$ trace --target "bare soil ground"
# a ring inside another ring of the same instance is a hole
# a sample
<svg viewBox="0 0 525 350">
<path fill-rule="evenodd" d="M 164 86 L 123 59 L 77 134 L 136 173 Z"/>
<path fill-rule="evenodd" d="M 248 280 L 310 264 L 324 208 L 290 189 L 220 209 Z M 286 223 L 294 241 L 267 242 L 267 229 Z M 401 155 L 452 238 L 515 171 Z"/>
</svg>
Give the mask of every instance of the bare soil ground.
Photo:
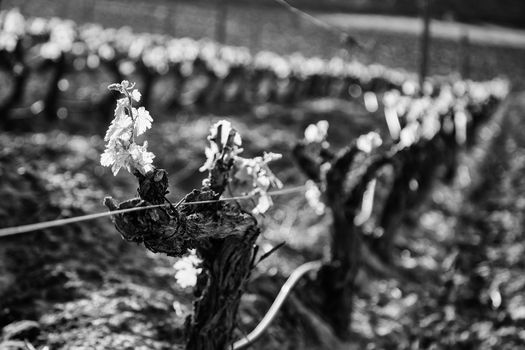
<svg viewBox="0 0 525 350">
<path fill-rule="evenodd" d="M 481 130 L 478 147 L 465 155 L 458 179 L 452 186 L 438 185 L 429 202 L 403 225 L 397 244 L 396 267 L 402 277 L 378 276 L 366 270 L 359 276 L 353 326 L 354 339 L 348 344 L 342 344 L 311 323 L 298 302 L 287 303 L 268 333 L 255 345 L 255 349 L 387 348 L 512 349 L 525 345 L 525 306 L 524 231 L 525 185 L 522 174 L 525 170 L 525 136 L 522 132 L 525 94 L 513 95 L 504 115 Z M 2 239 L 0 246 L 0 326 L 2 330 L 0 349 L 25 349 L 24 340 L 41 349 L 94 348 L 164 349 L 182 347 L 185 318 L 191 310 L 192 291 L 179 289 L 173 278 L 172 259 L 149 253 L 143 248 L 122 241 L 107 218 Z M 101 199 L 107 194 L 123 200 L 132 197 L 136 187 L 130 175 L 122 174 L 115 178 L 97 163 L 103 144 L 100 136 L 82 136 L 52 131 L 21 134 L 3 133 L 0 137 L 0 221 L 4 227 L 102 211 Z M 328 218 L 315 216 L 302 197 L 287 196 L 278 199 L 275 207 L 261 222 L 265 229 L 259 244 L 265 250 L 285 239 L 288 245 L 255 270 L 240 312 L 238 338 L 253 328 L 268 308 L 285 276 L 302 262 L 322 257 L 327 237 Z M 248 155 L 270 150 L 285 153 L 285 159 L 276 164 L 276 172 L 288 186 L 305 181 L 287 156 L 294 141 L 308 123 L 323 118 L 331 122 L 329 139 L 340 145 L 361 132 L 381 128 L 381 117 L 367 114 L 359 103 L 342 105 L 333 101 L 319 101 L 292 108 L 260 106 L 251 113 L 231 118 L 244 137 Z M 154 124 L 150 145 L 158 156 L 156 164 L 168 170 L 172 184 L 171 195 L 176 199 L 201 181 L 197 169 L 204 160 L 203 148 L 209 125 L 220 116 L 185 112 L 176 117 L 160 116 Z"/>
</svg>

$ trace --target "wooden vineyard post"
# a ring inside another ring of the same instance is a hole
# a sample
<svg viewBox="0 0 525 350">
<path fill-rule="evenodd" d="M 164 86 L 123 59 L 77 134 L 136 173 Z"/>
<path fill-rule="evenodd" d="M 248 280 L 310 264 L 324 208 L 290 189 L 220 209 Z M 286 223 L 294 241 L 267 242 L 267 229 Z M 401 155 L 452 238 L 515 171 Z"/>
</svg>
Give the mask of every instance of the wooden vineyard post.
<svg viewBox="0 0 525 350">
<path fill-rule="evenodd" d="M 227 32 L 228 10 L 228 0 L 216 0 L 216 17 L 215 30 L 216 34 L 215 35 L 216 41 L 222 44 L 226 44 L 227 38 Z"/>
<path fill-rule="evenodd" d="M 461 76 L 463 80 L 469 79 L 470 75 L 471 66 L 470 57 L 470 52 L 471 48 L 468 29 L 463 29 L 459 43 L 460 48 L 459 52 L 460 52 L 459 58 L 460 64 L 460 70 Z"/>
<path fill-rule="evenodd" d="M 424 83 L 426 79 L 428 72 L 429 57 L 430 39 L 430 33 L 431 11 L 431 4 L 432 0 L 422 0 L 423 4 L 422 3 L 423 8 L 422 10 L 423 30 L 421 35 L 420 58 L 419 76 L 420 90 L 421 94 L 423 94 Z"/>
</svg>

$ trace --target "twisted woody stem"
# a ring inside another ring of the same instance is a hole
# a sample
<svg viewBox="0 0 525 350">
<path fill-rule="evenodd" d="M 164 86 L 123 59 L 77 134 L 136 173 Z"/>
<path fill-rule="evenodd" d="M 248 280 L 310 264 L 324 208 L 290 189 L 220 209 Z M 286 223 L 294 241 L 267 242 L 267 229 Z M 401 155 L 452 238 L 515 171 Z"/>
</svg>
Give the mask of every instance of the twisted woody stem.
<svg viewBox="0 0 525 350">
<path fill-rule="evenodd" d="M 366 167 L 364 173 L 359 176 L 350 190 L 346 190 L 346 181 L 361 152 L 355 142 L 335 155 L 329 150 L 301 141 L 294 149 L 294 155 L 299 166 L 308 177 L 315 181 L 325 180 L 325 200 L 332 214 L 331 239 L 331 253 L 330 262 L 322 267 L 318 276 L 316 283 L 319 287 L 319 294 L 322 295 L 321 305 L 317 306 L 338 337 L 344 339 L 348 337 L 351 317 L 354 281 L 359 268 L 361 247 L 361 241 L 359 229 L 354 223 L 354 218 L 358 214 L 364 193 L 368 184 L 376 175 L 377 171 L 389 162 L 389 158 L 383 157 L 375 159 L 369 164 L 359 165 Z M 327 163 L 331 165 L 323 178 L 321 168 L 323 163 Z"/>
<path fill-rule="evenodd" d="M 226 349 L 231 344 L 236 323 L 236 317 L 242 293 L 251 270 L 251 262 L 253 258 L 255 243 L 260 232 L 255 219 L 251 214 L 243 211 L 235 204 L 223 205 L 221 213 L 227 215 L 235 226 L 226 228 L 222 235 L 237 229 L 239 234 L 228 235 L 223 238 L 215 237 L 208 240 L 206 244 L 197 247 L 197 251 L 203 260 L 203 267 L 208 279 L 201 279 L 197 286 L 195 293 L 198 298 L 194 305 L 194 315 L 191 321 L 187 349 Z M 219 197 L 225 190 L 228 184 L 231 164 L 224 164 L 220 159 L 210 171 L 207 184 L 204 188 L 208 188 Z M 243 225 L 239 232 L 239 225 Z"/>
<path fill-rule="evenodd" d="M 113 216 L 114 224 L 125 240 L 142 243 L 151 251 L 165 253 L 171 256 L 179 257 L 187 253 L 188 249 L 195 249 L 202 260 L 203 273 L 199 276 L 195 291 L 194 314 L 187 319 L 187 349 L 226 349 L 231 344 L 236 323 L 236 316 L 242 292 L 251 270 L 251 263 L 255 242 L 260 232 L 255 218 L 234 204 L 223 202 L 158 208 Z M 168 187 L 167 171 L 160 169 L 156 169 L 145 175 L 134 173 L 139 182 L 139 197 L 117 204 L 112 198 L 106 198 L 104 203 L 111 210 L 164 203 Z M 183 203 L 218 199 L 226 187 L 231 164 L 224 164 L 219 160 L 210 172 L 207 180 L 200 190 L 194 190 L 183 199 Z"/>
</svg>

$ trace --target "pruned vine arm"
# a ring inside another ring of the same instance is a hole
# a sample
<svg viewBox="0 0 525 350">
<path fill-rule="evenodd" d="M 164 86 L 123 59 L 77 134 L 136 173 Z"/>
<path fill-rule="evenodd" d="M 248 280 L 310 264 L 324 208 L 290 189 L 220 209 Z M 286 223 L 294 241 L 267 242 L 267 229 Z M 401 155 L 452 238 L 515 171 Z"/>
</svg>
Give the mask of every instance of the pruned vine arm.
<svg viewBox="0 0 525 350">
<path fill-rule="evenodd" d="M 256 220 L 251 214 L 244 212 L 234 204 L 222 202 L 181 206 L 177 208 L 155 208 L 142 211 L 114 215 L 113 219 L 115 226 L 124 239 L 132 242 L 143 243 L 150 251 L 166 253 L 171 256 L 180 256 L 185 254 L 187 250 L 206 245 L 206 241 L 212 239 L 221 239 L 230 236 L 241 236 L 250 228 L 256 226 Z M 119 203 L 108 196 L 103 203 L 111 210 L 115 210 L 164 203 L 168 185 L 167 174 L 163 169 L 157 169 L 144 176 L 139 176 L 139 187 L 138 192 L 141 198 L 135 198 Z M 210 190 L 194 190 L 183 199 L 182 203 L 187 203 L 217 199 L 217 194 Z"/>
</svg>

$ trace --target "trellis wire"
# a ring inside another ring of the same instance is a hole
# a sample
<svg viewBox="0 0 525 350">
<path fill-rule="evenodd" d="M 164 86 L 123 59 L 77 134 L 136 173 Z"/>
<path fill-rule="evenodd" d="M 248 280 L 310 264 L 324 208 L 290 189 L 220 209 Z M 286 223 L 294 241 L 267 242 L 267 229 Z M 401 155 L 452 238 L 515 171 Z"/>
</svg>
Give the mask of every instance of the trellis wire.
<svg viewBox="0 0 525 350">
<path fill-rule="evenodd" d="M 164 204 L 152 205 L 141 207 L 137 207 L 117 210 L 113 211 L 97 213 L 74 217 L 54 220 L 43 222 L 0 229 L 0 238 L 34 231 L 49 228 L 62 226 L 73 223 L 87 221 L 114 215 L 163 207 L 171 206 L 171 203 L 166 203 Z M 252 198 L 256 195 L 246 195 L 236 197 L 224 198 L 216 200 L 199 201 L 193 202 L 184 202 L 179 204 L 180 206 L 204 204 L 208 204 L 220 202 L 233 201 Z M 305 185 L 267 192 L 267 194 L 271 196 L 277 196 L 305 191 Z"/>
<path fill-rule="evenodd" d="M 277 296 L 268 311 L 256 327 L 248 335 L 232 344 L 232 349 L 235 350 L 243 349 L 250 345 L 260 337 L 272 322 L 292 290 L 299 280 L 307 273 L 318 270 L 322 265 L 322 261 L 313 261 L 304 264 L 295 269 L 281 288 Z M 161 204 L 142 207 L 129 208 L 107 212 L 97 213 L 70 218 L 61 219 L 38 223 L 0 229 L 0 238 L 34 231 L 49 228 L 67 225 L 73 223 L 91 220 L 114 215 L 163 207 L 170 206 L 170 203 Z M 248 199 L 254 197 L 254 195 L 246 195 L 241 196 L 212 200 L 180 203 L 179 206 L 189 205 L 208 204 L 220 202 Z M 305 185 L 294 187 L 268 192 L 269 196 L 277 196 L 305 191 Z"/>
<path fill-rule="evenodd" d="M 306 12 L 295 7 L 290 4 L 285 0 L 272 0 L 278 3 L 284 7 L 289 11 L 294 14 L 301 17 L 306 20 L 315 25 L 335 35 L 338 35 L 341 42 L 345 44 L 351 44 L 359 47 L 363 47 L 356 39 L 352 37 L 346 32 L 336 26 L 330 24 Z"/>
</svg>

